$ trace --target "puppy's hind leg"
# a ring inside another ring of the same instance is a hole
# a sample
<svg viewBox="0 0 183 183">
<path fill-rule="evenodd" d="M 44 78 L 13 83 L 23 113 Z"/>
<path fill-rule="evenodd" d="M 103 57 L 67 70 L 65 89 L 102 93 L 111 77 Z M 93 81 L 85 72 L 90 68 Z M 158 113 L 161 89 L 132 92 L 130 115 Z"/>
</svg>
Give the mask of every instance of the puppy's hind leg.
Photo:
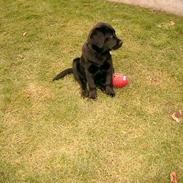
<svg viewBox="0 0 183 183">
<path fill-rule="evenodd" d="M 84 74 L 81 73 L 80 66 L 80 58 L 77 58 L 73 60 L 73 71 L 74 77 L 79 84 L 81 88 L 81 93 L 82 97 L 88 97 L 89 93 L 87 89 L 87 82 L 85 77 Z"/>
</svg>

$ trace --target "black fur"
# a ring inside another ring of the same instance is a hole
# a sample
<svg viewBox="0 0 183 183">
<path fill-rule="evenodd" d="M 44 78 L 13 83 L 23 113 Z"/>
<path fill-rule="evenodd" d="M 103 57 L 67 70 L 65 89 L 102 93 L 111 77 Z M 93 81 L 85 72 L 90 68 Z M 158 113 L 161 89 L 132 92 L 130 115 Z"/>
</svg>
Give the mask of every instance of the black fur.
<svg viewBox="0 0 183 183">
<path fill-rule="evenodd" d="M 63 71 L 52 80 L 57 80 L 64 77 L 65 75 L 73 73 L 75 78 L 80 85 L 83 97 L 88 97 L 92 99 L 96 99 L 96 87 L 98 87 L 102 90 L 106 92 L 107 95 L 114 96 L 115 94 L 112 85 L 112 75 L 114 71 L 111 54 L 110 53 L 111 50 L 116 50 L 122 46 L 122 40 L 118 39 L 112 26 L 106 23 L 99 23 L 94 26 L 90 32 L 87 40 L 84 44 L 82 48 L 82 53 L 81 57 L 73 60 L 72 69 L 70 68 Z"/>
<path fill-rule="evenodd" d="M 61 72 L 53 78 L 53 81 L 57 80 L 64 77 L 65 76 L 69 74 L 72 74 L 73 73 L 73 69 L 71 68 L 67 68 L 69 69 L 65 69 L 65 70 Z"/>
</svg>

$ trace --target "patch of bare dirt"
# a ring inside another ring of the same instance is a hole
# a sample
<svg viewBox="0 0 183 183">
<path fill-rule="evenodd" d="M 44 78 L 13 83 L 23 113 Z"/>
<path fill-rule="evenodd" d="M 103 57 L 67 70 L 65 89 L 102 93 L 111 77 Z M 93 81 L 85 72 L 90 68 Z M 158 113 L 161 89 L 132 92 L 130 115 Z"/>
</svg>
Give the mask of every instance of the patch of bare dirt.
<svg viewBox="0 0 183 183">
<path fill-rule="evenodd" d="M 108 0 L 108 1 L 124 3 L 129 4 L 137 5 L 148 8 L 152 8 L 152 9 L 165 11 L 181 16 L 183 16 L 183 0 L 158 0 L 160 1 L 154 0 Z"/>
<path fill-rule="evenodd" d="M 43 86 L 41 86 L 36 83 L 29 83 L 27 87 L 26 87 L 24 91 L 25 91 L 26 97 L 31 99 L 34 100 L 43 100 L 43 99 L 51 97 L 52 94 L 51 93 L 50 89 Z"/>
</svg>

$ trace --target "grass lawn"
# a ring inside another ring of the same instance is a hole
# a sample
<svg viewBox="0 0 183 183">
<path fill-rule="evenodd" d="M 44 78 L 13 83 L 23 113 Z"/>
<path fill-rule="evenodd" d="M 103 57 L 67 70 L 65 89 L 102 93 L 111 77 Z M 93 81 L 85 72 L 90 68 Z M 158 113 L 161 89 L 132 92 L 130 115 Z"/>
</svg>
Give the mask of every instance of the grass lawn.
<svg viewBox="0 0 183 183">
<path fill-rule="evenodd" d="M 177 123 L 170 118 L 170 113 L 179 110 L 183 110 L 183 18 L 127 5 L 112 3 L 102 0 L 36 0 L 32 1 L 20 0 L 13 1 L 7 0 L 0 0 L 0 144 L 0 183 L 21 183 L 25 182 L 32 183 L 162 183 L 169 182 L 169 173 L 173 170 L 177 172 L 179 183 L 183 182 L 183 123 Z M 122 89 L 116 89 L 116 98 L 111 98 L 98 91 L 98 99 L 94 101 L 89 101 L 80 97 L 79 85 L 75 82 L 71 75 L 57 82 L 51 82 L 52 78 L 60 71 L 70 66 L 73 58 L 81 55 L 81 47 L 91 27 L 99 21 L 107 22 L 113 25 L 119 37 L 123 39 L 124 43 L 123 47 L 113 53 L 113 61 L 116 72 L 125 73 L 129 79 L 129 86 Z"/>
</svg>

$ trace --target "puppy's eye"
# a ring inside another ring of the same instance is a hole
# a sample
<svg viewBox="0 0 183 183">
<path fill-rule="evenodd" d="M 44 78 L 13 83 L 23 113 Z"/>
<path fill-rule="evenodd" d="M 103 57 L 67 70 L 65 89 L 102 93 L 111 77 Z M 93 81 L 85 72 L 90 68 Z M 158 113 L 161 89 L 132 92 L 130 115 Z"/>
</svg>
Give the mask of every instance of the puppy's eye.
<svg viewBox="0 0 183 183">
<path fill-rule="evenodd" d="M 104 40 L 106 41 L 110 41 L 109 40 L 115 37 L 112 35 L 108 37 Z"/>
<path fill-rule="evenodd" d="M 104 40 L 106 41 L 109 41 L 110 37 L 108 37 Z"/>
</svg>

